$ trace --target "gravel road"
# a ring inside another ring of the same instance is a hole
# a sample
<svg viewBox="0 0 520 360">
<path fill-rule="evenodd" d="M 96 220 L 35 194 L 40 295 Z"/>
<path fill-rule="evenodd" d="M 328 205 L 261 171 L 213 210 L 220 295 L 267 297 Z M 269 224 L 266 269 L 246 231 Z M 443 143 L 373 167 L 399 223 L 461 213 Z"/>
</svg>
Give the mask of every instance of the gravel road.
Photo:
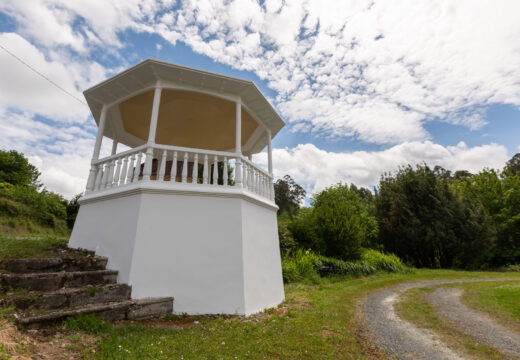
<svg viewBox="0 0 520 360">
<path fill-rule="evenodd" d="M 364 300 L 363 309 L 364 321 L 367 328 L 373 335 L 373 343 L 380 348 L 388 353 L 390 358 L 404 359 L 408 360 L 413 359 L 443 360 L 464 359 L 467 358 L 450 348 L 440 340 L 438 336 L 428 330 L 420 328 L 411 323 L 399 318 L 394 308 L 394 304 L 398 302 L 400 294 L 408 289 L 428 287 L 446 284 L 481 281 L 498 281 L 511 279 L 466 279 L 462 280 L 434 280 L 405 283 L 372 293 Z"/>
<path fill-rule="evenodd" d="M 515 357 L 520 357 L 520 335 L 512 331 L 497 323 L 488 317 L 476 312 L 469 308 L 460 301 L 460 297 L 464 291 L 456 288 L 439 288 L 427 296 L 427 300 L 431 303 L 438 314 L 451 320 L 452 325 L 457 327 L 467 334 L 485 343 L 490 346 L 498 349 L 504 354 Z"/>
</svg>

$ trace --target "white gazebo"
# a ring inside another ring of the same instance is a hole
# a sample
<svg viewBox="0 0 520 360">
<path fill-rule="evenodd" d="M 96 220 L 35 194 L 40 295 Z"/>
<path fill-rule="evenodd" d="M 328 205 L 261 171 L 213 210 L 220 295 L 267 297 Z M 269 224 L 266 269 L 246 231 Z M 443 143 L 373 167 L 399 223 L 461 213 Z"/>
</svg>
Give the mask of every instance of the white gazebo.
<svg viewBox="0 0 520 360">
<path fill-rule="evenodd" d="M 70 246 L 89 249 L 109 258 L 108 267 L 119 270 L 119 282 L 131 284 L 134 298 L 173 296 L 175 313 L 214 314 L 218 313 L 248 315 L 279 304 L 284 298 L 272 172 L 271 140 L 285 124 L 253 82 L 152 59 L 148 59 L 83 92 L 99 129 L 98 130 L 87 186 L 70 240 Z M 252 156 L 268 147 L 268 171 L 251 162 Z M 99 158 L 103 136 L 113 140 L 111 156 Z M 117 152 L 118 144 L 126 145 L 127 151 Z"/>
</svg>

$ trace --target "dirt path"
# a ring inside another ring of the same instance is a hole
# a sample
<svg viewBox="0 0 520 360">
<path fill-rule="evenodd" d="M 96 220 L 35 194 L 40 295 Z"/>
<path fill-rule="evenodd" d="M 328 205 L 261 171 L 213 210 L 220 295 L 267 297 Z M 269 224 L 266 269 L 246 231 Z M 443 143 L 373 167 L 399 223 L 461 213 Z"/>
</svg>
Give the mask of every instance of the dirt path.
<svg viewBox="0 0 520 360">
<path fill-rule="evenodd" d="M 394 304 L 398 303 L 400 294 L 408 289 L 429 287 L 446 284 L 481 281 L 493 281 L 514 280 L 516 279 L 466 279 L 464 280 L 434 280 L 405 283 L 370 294 L 364 301 L 362 308 L 366 327 L 373 335 L 373 343 L 380 348 L 388 353 L 391 358 L 406 359 L 423 359 L 440 360 L 467 359 L 463 355 L 450 348 L 440 340 L 438 336 L 432 332 L 418 327 L 411 323 L 399 318 L 394 308 Z M 492 342 L 491 346 L 501 346 Z M 465 311 L 461 307 L 458 311 Z"/>
<path fill-rule="evenodd" d="M 460 329 L 465 333 L 485 343 L 490 346 L 498 349 L 503 353 L 510 356 L 520 357 L 520 335 L 508 329 L 489 318 L 469 308 L 460 301 L 460 297 L 464 291 L 456 288 L 437 288 L 434 293 L 427 295 L 427 300 L 431 303 L 438 314 L 450 320 L 452 324 Z"/>
</svg>

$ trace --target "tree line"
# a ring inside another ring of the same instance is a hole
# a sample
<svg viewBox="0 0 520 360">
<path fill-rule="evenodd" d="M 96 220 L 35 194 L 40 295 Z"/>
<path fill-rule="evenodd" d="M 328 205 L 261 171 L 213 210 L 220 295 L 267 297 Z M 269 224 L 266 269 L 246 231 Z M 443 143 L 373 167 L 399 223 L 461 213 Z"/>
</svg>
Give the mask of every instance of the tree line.
<svg viewBox="0 0 520 360">
<path fill-rule="evenodd" d="M 478 269 L 502 267 L 513 264 L 520 264 L 520 153 L 511 158 L 502 171 L 485 169 L 474 175 L 464 170 L 452 172 L 438 166 L 431 168 L 425 164 L 401 167 L 396 172 L 383 174 L 374 190 L 338 183 L 312 196 L 309 207 L 301 206 L 306 194 L 304 189 L 288 175 L 275 183 L 275 200 L 278 206 L 279 234 L 282 253 L 288 253 L 297 248 L 309 249 L 326 256 L 352 261 L 359 259 L 364 249 L 374 249 L 395 254 L 409 264 L 417 267 Z"/>
</svg>

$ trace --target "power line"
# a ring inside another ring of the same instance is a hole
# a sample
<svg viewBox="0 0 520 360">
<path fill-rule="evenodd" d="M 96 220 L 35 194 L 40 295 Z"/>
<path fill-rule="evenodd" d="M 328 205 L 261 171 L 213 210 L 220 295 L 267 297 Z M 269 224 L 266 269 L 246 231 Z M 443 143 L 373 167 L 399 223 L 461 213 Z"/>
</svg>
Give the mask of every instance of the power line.
<svg viewBox="0 0 520 360">
<path fill-rule="evenodd" d="M 62 87 L 34 68 L 16 55 L 10 51 L 0 44 L 0 48 L 1 48 L 10 55 L 21 63 L 40 76 L 50 83 L 63 92 L 76 100 L 82 104 L 87 106 L 87 104 L 83 101 Z"/>
</svg>

